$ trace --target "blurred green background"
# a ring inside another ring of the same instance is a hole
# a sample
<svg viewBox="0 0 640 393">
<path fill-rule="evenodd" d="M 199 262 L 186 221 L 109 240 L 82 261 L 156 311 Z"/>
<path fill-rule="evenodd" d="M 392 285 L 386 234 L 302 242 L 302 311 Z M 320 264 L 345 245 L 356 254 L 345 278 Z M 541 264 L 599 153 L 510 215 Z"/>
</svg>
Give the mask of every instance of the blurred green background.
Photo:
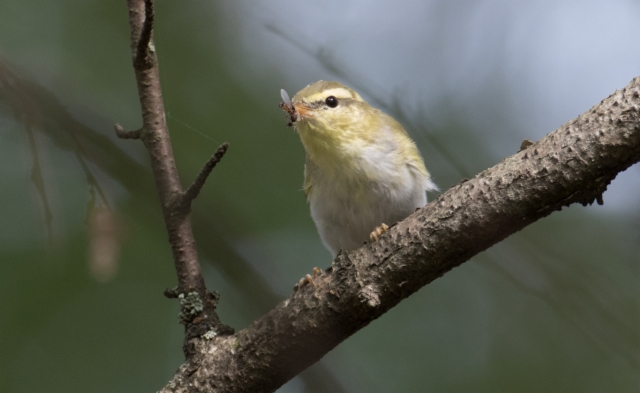
<svg viewBox="0 0 640 393">
<path fill-rule="evenodd" d="M 637 48 L 640 7 L 634 0 L 534 2 L 483 1 L 343 2 L 157 1 L 155 35 L 169 124 L 182 181 L 186 185 L 222 141 L 232 145 L 194 205 L 193 225 L 208 285 L 221 293 L 220 318 L 240 330 L 290 294 L 295 283 L 315 266 L 328 267 L 331 257 L 318 240 L 301 187 L 304 150 L 278 107 L 280 87 L 292 94 L 318 79 L 334 79 L 355 88 L 374 105 L 398 118 L 417 142 L 438 185 L 443 190 L 515 153 L 523 139 L 537 140 L 640 75 L 640 53 Z M 0 10 L 0 392 L 138 392 L 158 390 L 182 362 L 182 326 L 178 324 L 178 303 L 161 295 L 176 279 L 145 150 L 139 142 L 118 140 L 113 133 L 114 122 L 132 129 L 140 126 L 140 111 L 132 68 L 126 1 L 1 1 Z M 533 225 L 437 280 L 339 346 L 321 361 L 283 387 L 280 392 L 640 392 L 640 170 L 637 164 L 618 177 L 604 196 L 605 206 L 571 207 Z"/>
</svg>

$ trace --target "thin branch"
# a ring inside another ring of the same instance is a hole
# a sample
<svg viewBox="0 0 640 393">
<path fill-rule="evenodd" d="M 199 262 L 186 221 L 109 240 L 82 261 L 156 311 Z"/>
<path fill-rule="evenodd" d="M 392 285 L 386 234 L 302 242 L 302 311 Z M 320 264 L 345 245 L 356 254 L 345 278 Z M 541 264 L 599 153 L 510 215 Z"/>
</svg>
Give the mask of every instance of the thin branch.
<svg viewBox="0 0 640 393">
<path fill-rule="evenodd" d="M 2 92 L 1 96 L 8 101 L 9 105 L 13 110 L 16 121 L 23 123 L 32 157 L 33 163 L 31 174 L 31 179 L 42 202 L 47 237 L 49 244 L 52 244 L 53 234 L 52 223 L 53 219 L 53 215 L 47 194 L 40 160 L 40 156 L 34 132 L 34 127 L 42 122 L 41 115 L 38 111 L 34 111 L 33 102 L 16 86 L 19 86 L 19 78 L 5 65 L 6 61 L 0 57 L 0 88 Z"/>
<path fill-rule="evenodd" d="M 31 121 L 25 119 L 25 129 L 27 134 L 29 145 L 33 159 L 33 166 L 31 172 L 31 179 L 42 202 L 44 214 L 44 218 L 49 245 L 53 243 L 53 231 L 52 227 L 53 215 L 47 194 L 37 145 L 34 133 L 32 128 Z M 26 113 L 25 116 L 29 116 Z"/>
<path fill-rule="evenodd" d="M 219 146 L 215 153 L 211 157 L 205 164 L 202 168 L 200 172 L 197 177 L 191 185 L 186 191 L 184 195 L 184 201 L 185 205 L 190 205 L 192 201 L 196 198 L 204 185 L 209 175 L 216 165 L 219 162 L 226 152 L 229 146 L 226 142 Z"/>
<path fill-rule="evenodd" d="M 207 289 L 201 271 L 191 225 L 190 208 L 185 208 L 196 195 L 198 190 L 194 189 L 188 204 L 185 203 L 185 194 L 181 185 L 172 149 L 169 131 L 167 127 L 153 36 L 154 13 L 152 0 L 128 0 L 129 16 L 131 31 L 131 46 L 134 53 L 133 63 L 142 111 L 143 125 L 139 131 L 125 131 L 118 125 L 114 126 L 119 137 L 133 139 L 141 139 L 148 151 L 158 194 L 173 254 L 174 264 L 178 278 L 178 285 L 174 292 L 180 300 L 181 308 L 181 320 L 185 325 L 187 339 L 197 337 L 211 331 L 219 335 L 231 334 L 233 330 L 221 323 L 215 311 L 218 295 Z M 192 349 L 185 344 L 184 351 L 187 358 L 191 357 Z"/>
<path fill-rule="evenodd" d="M 376 242 L 349 253 L 341 252 L 325 272 L 243 330 L 232 336 L 191 340 L 191 346 L 200 354 L 185 363 L 162 392 L 186 392 L 195 387 L 201 392 L 271 392 L 315 362 L 341 342 L 376 319 L 422 287 L 512 234 L 550 214 L 574 203 L 587 205 L 597 201 L 616 175 L 640 160 L 640 76 L 624 89 L 616 92 L 588 111 L 542 139 L 473 178 L 453 187 L 423 208 L 393 227 Z"/>
</svg>

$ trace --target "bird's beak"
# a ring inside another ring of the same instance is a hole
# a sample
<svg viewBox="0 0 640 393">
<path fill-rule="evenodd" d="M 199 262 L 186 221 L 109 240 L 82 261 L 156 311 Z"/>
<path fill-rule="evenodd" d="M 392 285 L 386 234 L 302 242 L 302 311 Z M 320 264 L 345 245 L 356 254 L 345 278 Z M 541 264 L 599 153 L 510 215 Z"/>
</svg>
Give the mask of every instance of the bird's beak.
<svg viewBox="0 0 640 393">
<path fill-rule="evenodd" d="M 313 118 L 313 114 L 314 112 L 312 108 L 306 104 L 302 102 L 294 102 L 292 104 L 294 108 L 298 115 L 296 120 L 301 120 Z"/>
<path fill-rule="evenodd" d="M 289 121 L 287 125 L 292 126 L 298 121 L 313 118 L 313 108 L 306 104 L 302 102 L 286 102 L 284 101 L 279 104 L 280 108 L 285 111 L 288 117 Z"/>
</svg>

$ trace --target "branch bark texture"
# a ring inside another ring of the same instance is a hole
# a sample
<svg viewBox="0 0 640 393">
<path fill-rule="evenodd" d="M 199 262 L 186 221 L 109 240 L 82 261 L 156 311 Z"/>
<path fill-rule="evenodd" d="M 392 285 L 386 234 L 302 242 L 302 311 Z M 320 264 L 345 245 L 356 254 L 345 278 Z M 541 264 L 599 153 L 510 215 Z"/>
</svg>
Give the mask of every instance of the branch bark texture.
<svg viewBox="0 0 640 393">
<path fill-rule="evenodd" d="M 210 340 L 195 338 L 191 342 L 196 354 L 181 367 L 162 392 L 271 392 L 312 364 L 337 345 L 425 285 L 524 227 L 570 204 L 602 203 L 602 194 L 617 174 L 640 160 L 640 77 L 580 116 L 493 167 L 453 187 L 423 208 L 393 227 L 376 242 L 349 253 L 341 252 L 326 271 L 311 284 L 304 287 L 245 329 L 231 336 L 215 337 Z"/>
</svg>

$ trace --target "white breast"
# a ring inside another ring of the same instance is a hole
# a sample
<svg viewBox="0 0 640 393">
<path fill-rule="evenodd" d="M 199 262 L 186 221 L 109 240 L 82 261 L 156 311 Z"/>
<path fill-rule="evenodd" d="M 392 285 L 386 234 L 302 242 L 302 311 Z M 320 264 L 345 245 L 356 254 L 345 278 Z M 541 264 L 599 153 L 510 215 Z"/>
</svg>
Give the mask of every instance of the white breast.
<svg viewBox="0 0 640 393">
<path fill-rule="evenodd" d="M 361 154 L 356 158 L 357 164 L 347 173 L 342 173 L 337 176 L 324 172 L 308 159 L 306 169 L 313 185 L 309 199 L 312 217 L 324 244 L 335 256 L 340 249 L 351 250 L 358 248 L 368 239 L 371 232 L 383 223 L 390 225 L 405 218 L 427 202 L 426 191 L 436 189 L 435 185 L 409 163 L 402 162 L 396 145 L 390 140 L 357 150 Z"/>
</svg>

